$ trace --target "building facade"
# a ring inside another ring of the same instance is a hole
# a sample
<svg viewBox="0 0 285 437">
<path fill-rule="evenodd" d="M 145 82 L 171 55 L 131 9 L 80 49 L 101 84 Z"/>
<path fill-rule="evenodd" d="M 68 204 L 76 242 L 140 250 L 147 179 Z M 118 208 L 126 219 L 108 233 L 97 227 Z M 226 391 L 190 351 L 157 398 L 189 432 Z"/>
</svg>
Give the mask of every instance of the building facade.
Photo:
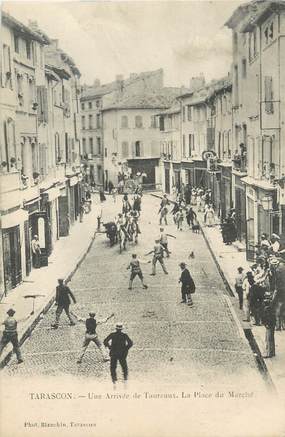
<svg viewBox="0 0 285 437">
<path fill-rule="evenodd" d="M 248 258 L 252 256 L 254 248 L 262 233 L 270 234 L 274 232 L 284 237 L 284 174 L 285 168 L 284 145 L 284 106 L 285 94 L 284 73 L 285 63 L 284 54 L 285 6 L 283 1 L 269 2 L 250 2 L 237 8 L 225 25 L 232 29 L 233 51 L 233 141 L 237 159 L 234 163 L 234 171 L 235 185 L 240 187 L 240 179 L 243 186 L 243 194 L 246 198 L 246 237 Z"/>
<path fill-rule="evenodd" d="M 79 111 L 79 97 L 76 84 L 80 75 L 74 64 L 67 55 L 61 52 L 61 61 L 69 66 L 70 74 L 65 85 L 54 65 L 46 65 L 47 49 L 53 46 L 52 41 L 32 22 L 27 26 L 2 11 L 1 41 L 1 87 L 0 91 L 1 119 L 1 165 L 0 170 L 1 240 L 0 288 L 2 293 L 16 287 L 31 272 L 33 265 L 31 242 L 33 235 L 38 234 L 42 252 L 41 264 L 45 265 L 57 239 L 61 236 L 59 214 L 61 197 L 69 190 L 65 179 L 80 173 L 80 126 L 76 127 L 75 118 Z M 55 105 L 55 90 L 57 86 L 65 96 L 59 104 Z M 62 160 L 57 160 L 57 137 L 61 137 L 63 154 L 61 151 Z M 58 113 L 56 107 L 62 107 Z"/>
</svg>

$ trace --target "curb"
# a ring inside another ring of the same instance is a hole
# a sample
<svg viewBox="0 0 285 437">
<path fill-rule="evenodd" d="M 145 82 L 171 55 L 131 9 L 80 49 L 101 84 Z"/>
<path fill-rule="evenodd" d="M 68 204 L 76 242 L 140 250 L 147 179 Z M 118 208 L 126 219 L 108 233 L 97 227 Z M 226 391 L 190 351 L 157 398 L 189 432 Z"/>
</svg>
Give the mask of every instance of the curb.
<svg viewBox="0 0 285 437">
<path fill-rule="evenodd" d="M 37 325 L 42 318 L 48 311 L 53 305 L 55 300 L 55 290 L 53 289 L 48 298 L 48 300 L 38 311 L 37 315 L 30 322 L 29 326 L 23 330 L 19 339 L 19 345 L 21 346 L 30 335 Z M 66 275 L 65 279 L 65 283 L 69 283 L 72 278 L 90 251 L 94 242 L 96 237 L 97 231 L 95 231 L 86 249 L 84 249 L 75 264 L 75 267 Z M 0 364 L 0 369 L 2 369 L 7 365 L 11 358 L 13 354 L 13 350 L 11 346 L 9 353 L 8 351 L 5 357 L 1 359 Z"/>
<path fill-rule="evenodd" d="M 229 296 L 226 296 L 226 300 L 232 315 L 238 328 L 240 334 L 242 332 L 248 342 L 251 349 L 254 355 L 257 367 L 269 389 L 274 393 L 277 393 L 277 391 L 274 383 L 269 372 L 257 342 L 255 338 L 251 328 L 244 328 L 240 322 L 235 310 L 231 302 L 229 297 L 234 297 L 235 295 L 229 282 L 221 267 L 216 255 L 213 250 L 205 234 L 203 227 L 200 225 L 201 232 L 208 248 L 220 274 Z"/>
</svg>

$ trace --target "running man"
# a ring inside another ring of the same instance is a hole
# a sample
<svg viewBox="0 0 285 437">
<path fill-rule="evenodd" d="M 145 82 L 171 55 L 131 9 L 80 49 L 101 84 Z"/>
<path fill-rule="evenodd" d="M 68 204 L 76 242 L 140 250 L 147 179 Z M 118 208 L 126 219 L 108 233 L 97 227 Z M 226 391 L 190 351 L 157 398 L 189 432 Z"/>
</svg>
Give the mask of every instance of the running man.
<svg viewBox="0 0 285 437">
<path fill-rule="evenodd" d="M 171 252 L 168 249 L 168 236 L 173 238 L 177 238 L 176 237 L 170 234 L 164 232 L 164 228 L 162 226 L 160 229 L 160 243 L 163 247 L 165 250 L 167 258 L 169 258 Z"/>
<path fill-rule="evenodd" d="M 149 255 L 153 253 L 152 266 L 152 271 L 151 275 L 153 276 L 156 275 L 156 264 L 158 260 L 163 270 L 165 274 L 168 274 L 163 259 L 163 253 L 165 250 L 165 248 L 161 245 L 160 240 L 161 239 L 157 239 L 156 238 L 155 243 L 153 250 L 149 252 L 146 256 Z"/>
<path fill-rule="evenodd" d="M 145 284 L 144 283 L 142 271 L 140 265 L 140 263 L 149 263 L 152 261 L 145 261 L 138 259 L 136 254 L 132 254 L 132 258 L 128 267 L 127 268 L 127 269 L 131 269 L 131 273 L 129 282 L 129 286 L 128 289 L 132 291 L 132 287 L 133 281 L 134 280 L 137 275 L 141 281 L 142 285 L 143 288 L 146 289 L 149 287 Z"/>
<path fill-rule="evenodd" d="M 77 361 L 78 364 L 82 363 L 82 360 L 90 343 L 90 342 L 94 342 L 99 350 L 101 354 L 102 358 L 104 362 L 109 361 L 109 359 L 102 347 L 102 345 L 98 337 L 96 330 L 98 325 L 105 323 L 114 316 L 114 313 L 104 319 L 98 320 L 95 319 L 95 315 L 94 311 L 89 313 L 89 318 L 87 318 L 85 322 L 86 328 L 85 338 L 83 344 L 83 349 L 82 353 Z M 83 322 L 84 322 L 84 320 L 78 317 L 78 321 Z"/>
</svg>

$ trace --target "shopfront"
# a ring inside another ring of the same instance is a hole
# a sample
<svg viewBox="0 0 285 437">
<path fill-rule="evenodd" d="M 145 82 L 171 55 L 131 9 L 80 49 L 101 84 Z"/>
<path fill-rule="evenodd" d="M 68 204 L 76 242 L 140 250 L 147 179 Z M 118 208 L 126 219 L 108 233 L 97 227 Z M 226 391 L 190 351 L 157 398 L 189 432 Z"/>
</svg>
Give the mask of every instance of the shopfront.
<svg viewBox="0 0 285 437">
<path fill-rule="evenodd" d="M 28 219 L 28 213 L 22 209 L 19 209 L 1 216 L 1 222 L 2 238 L 3 260 L 4 286 L 5 293 L 6 292 L 14 288 L 21 283 L 23 278 L 22 261 L 22 247 L 21 242 L 24 236 L 24 224 Z"/>
</svg>

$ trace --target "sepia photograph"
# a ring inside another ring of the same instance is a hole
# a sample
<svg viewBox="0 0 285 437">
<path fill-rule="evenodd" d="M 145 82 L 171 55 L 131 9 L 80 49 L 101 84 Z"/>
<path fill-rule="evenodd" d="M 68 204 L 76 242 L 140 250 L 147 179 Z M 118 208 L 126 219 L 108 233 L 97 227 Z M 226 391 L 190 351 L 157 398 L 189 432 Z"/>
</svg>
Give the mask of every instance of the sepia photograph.
<svg viewBox="0 0 285 437">
<path fill-rule="evenodd" d="M 1 1 L 0 61 L 0 435 L 9 437 L 285 437 L 285 0 L 201 0 L 121 1 L 112 0 L 10 1 Z"/>
</svg>

